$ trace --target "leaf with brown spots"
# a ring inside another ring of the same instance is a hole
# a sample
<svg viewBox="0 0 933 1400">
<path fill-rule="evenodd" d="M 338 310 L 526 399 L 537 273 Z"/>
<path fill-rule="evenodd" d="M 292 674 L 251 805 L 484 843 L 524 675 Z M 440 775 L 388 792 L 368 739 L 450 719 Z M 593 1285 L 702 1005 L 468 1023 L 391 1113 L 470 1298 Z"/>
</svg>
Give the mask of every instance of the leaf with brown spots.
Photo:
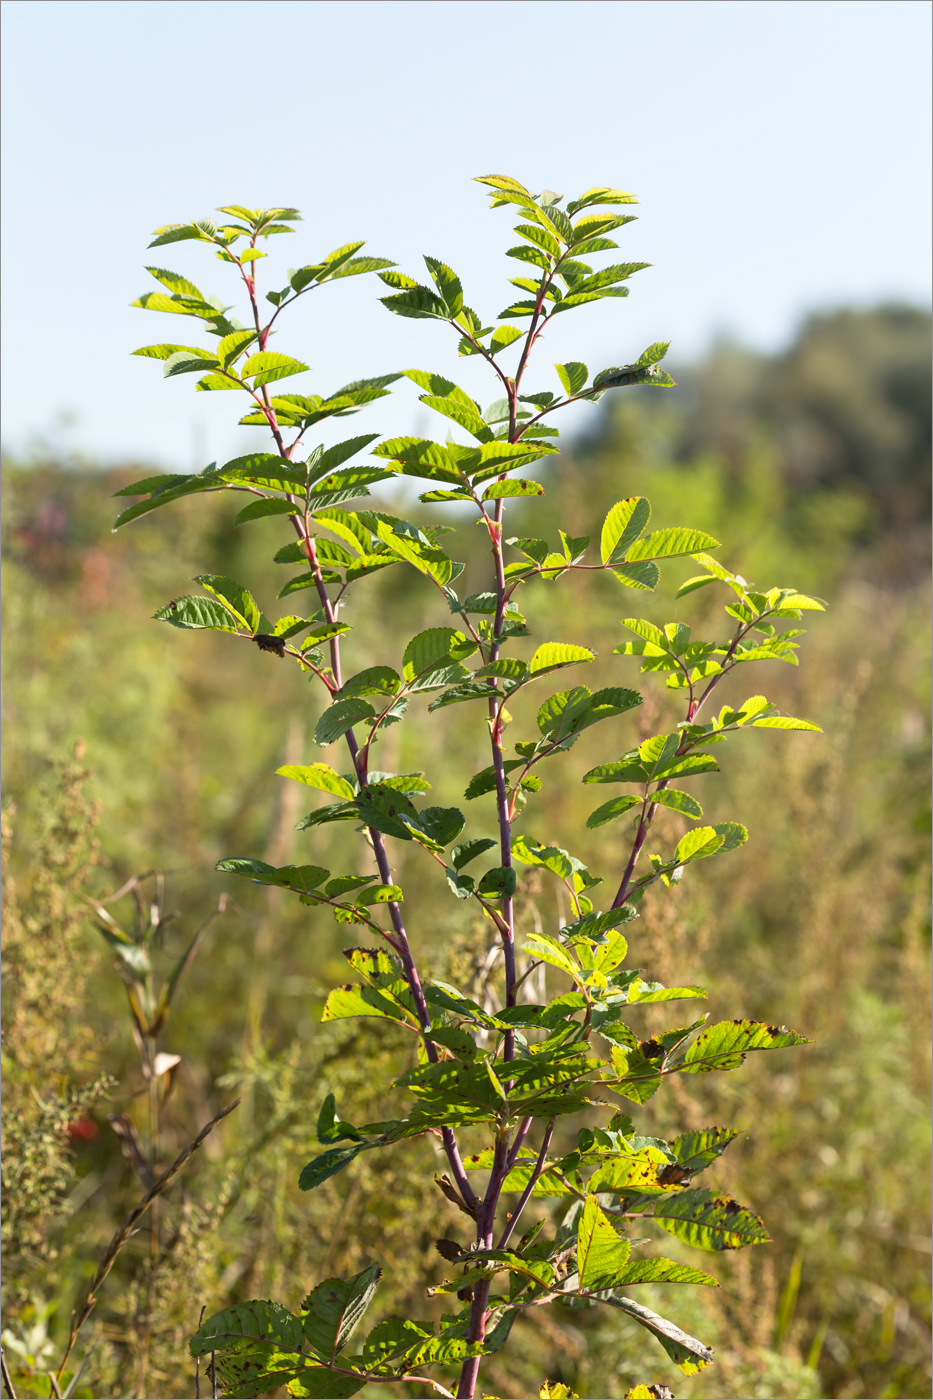
<svg viewBox="0 0 933 1400">
<path fill-rule="evenodd" d="M 785 1027 L 747 1020 L 732 1020 L 718 1023 L 703 1030 L 690 1047 L 676 1068 L 684 1072 L 692 1073 L 734 1069 L 740 1065 L 748 1051 L 784 1048 L 810 1042 L 807 1038 Z"/>
<path fill-rule="evenodd" d="M 665 1199 L 656 1205 L 651 1218 L 669 1233 L 695 1247 L 718 1251 L 769 1242 L 770 1238 L 760 1217 L 731 1198 L 708 1188 L 696 1188 L 682 1191 Z"/>
</svg>

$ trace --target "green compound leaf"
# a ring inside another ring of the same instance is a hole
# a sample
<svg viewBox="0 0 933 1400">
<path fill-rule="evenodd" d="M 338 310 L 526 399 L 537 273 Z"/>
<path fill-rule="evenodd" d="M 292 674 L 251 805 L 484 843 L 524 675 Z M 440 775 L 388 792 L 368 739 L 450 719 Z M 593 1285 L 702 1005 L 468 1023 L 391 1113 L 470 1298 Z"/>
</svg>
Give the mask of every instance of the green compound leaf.
<svg viewBox="0 0 933 1400">
<path fill-rule="evenodd" d="M 475 880 L 470 876 L 464 875 L 454 867 L 445 867 L 445 873 L 448 885 L 456 898 L 461 899 L 469 898 L 475 890 Z"/>
<path fill-rule="evenodd" d="M 309 368 L 307 364 L 286 355 L 275 352 L 261 351 L 247 359 L 241 367 L 240 374 L 242 378 L 253 377 L 253 387 L 258 388 L 275 380 L 305 371 Z"/>
<path fill-rule="evenodd" d="M 502 325 L 495 330 L 490 343 L 490 352 L 493 356 L 523 337 L 523 333 L 519 328 L 507 325 Z"/>
<path fill-rule="evenodd" d="M 627 1263 L 630 1251 L 629 1242 L 621 1238 L 593 1195 L 587 1197 L 580 1219 L 577 1244 L 577 1264 L 581 1288 L 596 1292 L 618 1286 Z"/>
<path fill-rule="evenodd" d="M 604 564 L 618 564 L 624 561 L 628 550 L 638 539 L 650 521 L 651 507 L 647 499 L 642 497 L 633 497 L 617 503 L 609 510 L 603 526 L 600 543 L 601 557 Z"/>
<path fill-rule="evenodd" d="M 303 894 L 315 891 L 329 874 L 326 869 L 312 865 L 273 867 L 265 862 L 248 858 L 227 858 L 217 863 L 215 869 L 223 873 L 233 873 L 260 883 L 291 889 Z"/>
<path fill-rule="evenodd" d="M 366 695 L 380 695 L 388 697 L 396 693 L 401 686 L 401 678 L 393 668 L 386 666 L 377 666 L 367 668 L 346 680 L 334 698 L 340 699 Z"/>
<path fill-rule="evenodd" d="M 331 793 L 346 800 L 352 801 L 356 793 L 355 787 L 326 764 L 318 763 L 310 765 L 285 765 L 276 770 L 277 775 L 293 779 L 321 791 Z"/>
<path fill-rule="evenodd" d="M 188 595 L 180 598 L 160 609 L 153 616 L 155 620 L 165 621 L 180 629 L 202 629 L 217 630 L 235 633 L 249 630 L 243 620 L 236 619 L 232 612 L 217 599 Z"/>
<path fill-rule="evenodd" d="M 467 405 L 452 397 L 443 397 L 425 394 L 421 396 L 421 402 L 455 422 L 482 443 L 493 440 L 493 432 L 485 423 L 476 407 L 471 404 Z"/>
<path fill-rule="evenodd" d="M 541 846 L 524 836 L 513 837 L 512 850 L 513 856 L 524 863 L 547 869 L 560 878 L 569 879 L 575 871 L 583 868 L 582 863 L 569 855 L 565 850 L 552 846 Z"/>
<path fill-rule="evenodd" d="M 178 484 L 172 486 L 168 478 L 162 477 L 134 484 L 139 488 L 153 490 L 150 499 L 129 506 L 118 515 L 112 528 L 114 532 L 123 525 L 147 513 L 188 495 L 221 488 L 224 484 L 212 467 L 197 476 L 176 475 L 170 479 Z M 129 486 L 117 494 L 136 494 L 136 490 Z M 165 482 L 160 486 L 150 486 L 149 482 Z"/>
<path fill-rule="evenodd" d="M 191 372 L 202 373 L 206 370 L 218 368 L 218 360 L 208 352 L 192 354 L 191 352 L 179 351 L 165 360 L 164 377 L 171 377 Z"/>
<path fill-rule="evenodd" d="M 463 293 L 460 281 L 454 272 L 445 264 L 433 258 L 425 256 L 424 261 L 439 292 L 446 306 L 449 318 L 454 318 L 458 316 L 463 308 Z"/>
<path fill-rule="evenodd" d="M 193 356 L 208 359 L 212 358 L 212 352 L 205 349 L 172 343 L 162 343 L 154 345 L 140 347 L 131 354 L 156 359 L 167 360 L 179 351 L 186 351 Z M 137 494 L 130 488 L 126 488 L 114 494 Z"/>
<path fill-rule="evenodd" d="M 676 1157 L 679 1164 L 691 1172 L 699 1172 L 709 1166 L 739 1135 L 738 1130 L 721 1127 L 712 1127 L 682 1134 L 667 1144 Z"/>
<path fill-rule="evenodd" d="M 362 820 L 369 826 L 388 835 L 404 840 L 412 840 L 414 829 L 418 823 L 418 813 L 410 799 L 402 792 L 386 784 L 372 782 L 361 787 L 355 806 Z"/>
<path fill-rule="evenodd" d="M 324 1098 L 318 1118 L 316 1131 L 318 1140 L 323 1143 L 334 1143 L 343 1139 L 348 1138 L 358 1141 L 363 1141 L 361 1134 L 351 1125 L 342 1121 L 337 1113 L 335 1095 L 331 1093 Z"/>
<path fill-rule="evenodd" d="M 568 665 L 595 660 L 595 653 L 588 648 L 570 644 L 554 643 L 544 643 L 536 649 L 529 666 L 529 674 L 533 677 Z"/>
<path fill-rule="evenodd" d="M 216 348 L 216 355 L 222 367 L 226 368 L 234 362 L 246 347 L 258 337 L 256 331 L 240 330 L 223 337 Z"/>
<path fill-rule="evenodd" d="M 225 463 L 216 475 L 223 481 L 245 481 L 284 490 L 297 490 L 302 488 L 307 478 L 307 470 L 304 466 L 288 464 L 277 454 L 261 452 L 242 455 Z"/>
<path fill-rule="evenodd" d="M 257 1300 L 219 1314 L 206 1325 L 219 1322 L 219 1334 L 209 1349 L 214 1355 L 217 1377 L 226 1396 L 233 1397 L 251 1397 L 287 1386 L 290 1394 L 327 1400 L 343 1400 L 357 1393 L 366 1382 L 366 1377 L 342 1367 L 339 1371 L 311 1362 L 306 1351 L 295 1351 L 275 1341 L 274 1333 L 255 1338 L 249 1330 L 239 1335 L 237 1329 L 251 1326 L 244 1315 L 244 1309 L 266 1316 L 277 1305 Z M 272 1327 L 287 1325 L 280 1319 L 276 1319 Z M 229 1321 L 229 1314 L 239 1314 Z M 299 1346 L 308 1347 L 304 1341 Z"/>
<path fill-rule="evenodd" d="M 651 801 L 693 819 L 699 819 L 703 814 L 703 810 L 700 804 L 691 796 L 685 792 L 675 789 L 667 788 L 657 790 L 651 794 Z"/>
<path fill-rule="evenodd" d="M 740 1065 L 749 1051 L 785 1048 L 810 1042 L 808 1038 L 800 1035 L 786 1027 L 747 1020 L 736 1020 L 717 1023 L 701 1032 L 677 1067 L 684 1072 L 692 1073 L 734 1069 Z"/>
<path fill-rule="evenodd" d="M 396 557 L 407 562 L 442 588 L 448 584 L 462 572 L 463 565 L 450 559 L 442 550 L 427 544 L 400 530 L 394 530 L 391 524 L 378 519 L 376 532 L 379 538 Z"/>
<path fill-rule="evenodd" d="M 625 586 L 642 590 L 651 591 L 655 589 L 660 579 L 660 571 L 655 563 L 647 560 L 642 561 L 626 562 L 613 567 L 613 572 L 616 578 Z"/>
<path fill-rule="evenodd" d="M 268 1301 L 254 1301 L 223 1310 L 205 1321 L 190 1340 L 189 1347 L 190 1356 L 197 1357 L 208 1355 L 211 1351 L 242 1350 L 244 1343 L 262 1342 L 284 1350 L 296 1350 L 305 1344 L 305 1336 L 300 1319 L 279 1304 Z"/>
<path fill-rule="evenodd" d="M 234 525 L 238 526 L 257 519 L 279 515 L 289 515 L 299 513 L 302 508 L 298 505 L 279 499 L 270 499 L 266 498 L 255 501 L 243 508 L 234 519 Z"/>
<path fill-rule="evenodd" d="M 462 831 L 465 824 L 465 817 L 459 809 L 434 806 L 423 809 L 418 815 L 416 827 L 412 828 L 414 838 L 433 850 L 441 850 L 447 847 Z"/>
<path fill-rule="evenodd" d="M 707 1188 L 687 1189 L 664 1199 L 654 1206 L 651 1218 L 666 1231 L 694 1247 L 717 1251 L 742 1248 L 750 1245 L 769 1242 L 770 1238 L 760 1217 L 728 1196 Z"/>
<path fill-rule="evenodd" d="M 483 1354 L 489 1348 L 483 1343 L 471 1343 L 466 1340 L 463 1328 L 458 1324 L 442 1330 L 436 1337 L 430 1323 L 397 1318 L 390 1318 L 378 1324 L 370 1333 L 363 1347 L 362 1360 L 367 1367 L 391 1365 L 393 1370 L 398 1371 L 435 1362 L 458 1363 L 470 1356 Z"/>
<path fill-rule="evenodd" d="M 627 553 L 627 562 L 679 557 L 718 547 L 719 542 L 704 532 L 697 530 L 678 528 L 671 528 L 656 531 L 649 535 L 635 541 Z"/>
<path fill-rule="evenodd" d="M 198 574 L 194 581 L 226 606 L 238 621 L 244 623 L 253 634 L 260 630 L 262 616 L 250 591 L 232 578 L 224 578 L 222 574 Z"/>
<path fill-rule="evenodd" d="M 191 239 L 205 241 L 213 241 L 210 230 L 216 235 L 216 228 L 211 221 L 205 220 L 192 223 L 166 225 L 156 230 L 156 236 L 148 246 L 150 248 L 167 244 L 172 242 Z"/>
<path fill-rule="evenodd" d="M 450 628 L 430 628 L 418 634 L 409 642 L 404 654 L 402 675 L 408 689 L 414 690 L 436 688 L 468 677 L 469 673 L 459 662 L 476 652 L 477 643 L 461 632 Z"/>
<path fill-rule="evenodd" d="M 540 496 L 544 494 L 544 488 L 539 483 L 526 479 L 508 479 L 501 481 L 496 481 L 486 488 L 481 498 L 483 502 L 506 497 L 529 497 Z"/>
<path fill-rule="evenodd" d="M 320 718 L 315 729 L 315 742 L 322 746 L 326 746 L 334 742 L 356 724 L 366 719 L 375 718 L 376 712 L 371 705 L 361 699 L 352 698 L 335 702 Z"/>
<path fill-rule="evenodd" d="M 690 861 L 708 857 L 735 849 L 747 840 L 747 829 L 737 823 L 726 822 L 710 827 L 696 828 L 684 836 L 678 844 L 674 858 L 677 864 L 684 864 Z"/>
<path fill-rule="evenodd" d="M 362 451 L 371 443 L 376 440 L 377 434 L 364 434 L 341 442 L 324 451 L 316 459 L 312 458 L 313 466 L 310 476 L 312 482 L 333 472 L 345 462 Z"/>
<path fill-rule="evenodd" d="M 627 1266 L 619 1280 L 617 1286 L 630 1286 L 647 1283 L 678 1283 L 719 1287 L 718 1281 L 706 1272 L 660 1256 L 651 1258 L 634 1260 Z"/>
<path fill-rule="evenodd" d="M 603 804 L 588 816 L 586 824 L 589 829 L 596 829 L 623 815 L 635 807 L 641 805 L 641 799 L 632 795 L 625 795 Z"/>
<path fill-rule="evenodd" d="M 440 319 L 446 321 L 452 319 L 450 310 L 443 299 L 426 287 L 415 284 L 400 293 L 379 299 L 383 305 L 393 313 L 407 317 L 419 319 Z M 391 274 L 381 274 L 385 282 Z"/>
<path fill-rule="evenodd" d="M 562 385 L 568 397 L 572 397 L 580 392 L 584 387 L 587 381 L 589 372 L 587 366 L 580 362 L 570 362 L 563 364 L 557 364 L 555 368 Z"/>
<path fill-rule="evenodd" d="M 556 694 L 542 705 L 537 716 L 539 730 L 546 740 L 563 748 L 569 748 L 584 730 L 600 720 L 620 714 L 641 704 L 643 699 L 638 692 L 617 688 L 609 688 L 592 693 L 584 686 L 577 686 L 570 690 Z"/>
</svg>

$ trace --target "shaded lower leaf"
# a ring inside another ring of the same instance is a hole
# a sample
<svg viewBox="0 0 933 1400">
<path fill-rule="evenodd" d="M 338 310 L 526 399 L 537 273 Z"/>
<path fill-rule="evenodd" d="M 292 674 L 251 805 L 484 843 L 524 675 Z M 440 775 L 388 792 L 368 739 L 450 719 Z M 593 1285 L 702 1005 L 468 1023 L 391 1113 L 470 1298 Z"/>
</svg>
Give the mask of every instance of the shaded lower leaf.
<svg viewBox="0 0 933 1400">
<path fill-rule="evenodd" d="M 307 1364 L 306 1359 L 299 1354 L 257 1344 L 253 1349 L 225 1353 L 219 1352 L 214 1355 L 214 1367 L 224 1395 L 239 1400 L 250 1400 L 292 1382 L 294 1378 Z"/>
<path fill-rule="evenodd" d="M 360 1152 L 366 1150 L 368 1143 L 362 1143 L 347 1147 L 335 1148 L 313 1159 L 301 1171 L 298 1182 L 299 1188 L 304 1191 L 313 1189 L 348 1166 Z"/>
<path fill-rule="evenodd" d="M 470 897 L 475 888 L 475 881 L 471 876 L 462 874 L 453 867 L 447 867 L 445 871 L 448 885 L 458 899 L 465 899 Z"/>
<path fill-rule="evenodd" d="M 416 839 L 420 839 L 419 833 L 435 846 L 443 848 L 449 845 L 461 832 L 465 824 L 465 818 L 462 812 L 455 808 L 435 807 L 424 808 L 418 815 L 417 828 L 414 833 Z"/>
<path fill-rule="evenodd" d="M 233 873 L 263 884 L 272 885 L 305 893 L 316 890 L 329 873 L 325 868 L 310 865 L 275 867 L 261 861 L 249 858 L 227 858 L 217 863 L 215 869 L 223 873 Z"/>
<path fill-rule="evenodd" d="M 304 1366 L 289 1386 L 289 1394 L 298 1397 L 306 1397 L 310 1400 L 345 1400 L 354 1395 L 367 1384 L 368 1379 L 365 1375 L 347 1374 L 324 1367 Z"/>
<path fill-rule="evenodd" d="M 431 1324 L 393 1317 L 380 1322 L 372 1329 L 363 1345 L 362 1361 L 368 1367 L 385 1364 L 407 1352 L 410 1348 L 434 1336 Z"/>
<path fill-rule="evenodd" d="M 491 848 L 497 843 L 489 838 L 472 838 L 454 847 L 451 853 L 453 868 L 458 871 L 486 850 Z"/>
<path fill-rule="evenodd" d="M 317 586 L 318 578 L 316 573 L 309 572 L 295 577 L 282 587 L 276 595 L 277 599 L 282 599 L 297 591 Z M 324 583 L 340 582 L 340 576 L 334 570 L 322 569 L 320 576 Z"/>
<path fill-rule="evenodd" d="M 315 742 L 322 746 L 326 746 L 332 743 L 360 721 L 375 717 L 375 709 L 363 699 L 351 698 L 335 702 L 320 718 L 315 729 Z"/>
<path fill-rule="evenodd" d="M 418 825 L 419 815 L 410 799 L 402 792 L 392 787 L 379 783 L 370 783 L 361 787 L 355 806 L 359 815 L 367 825 L 385 834 L 404 840 L 412 840 L 414 831 Z M 360 705 L 366 702 L 351 700 L 337 704 Z"/>
<path fill-rule="evenodd" d="M 478 893 L 493 898 L 508 898 L 514 893 L 516 886 L 516 875 L 514 869 L 510 867 L 497 867 L 485 873 L 481 879 L 478 888 Z"/>
<path fill-rule="evenodd" d="M 345 1344 L 365 1313 L 381 1279 L 381 1269 L 374 1264 L 348 1279 L 331 1278 L 322 1282 L 302 1302 L 302 1324 L 307 1342 L 320 1356 L 331 1360 Z"/>
<path fill-rule="evenodd" d="M 256 1300 L 226 1309 L 214 1315 L 201 1325 L 188 1344 L 191 1357 L 207 1355 L 212 1351 L 245 1349 L 260 1341 L 287 1350 L 296 1350 L 304 1345 L 305 1337 L 300 1319 L 277 1303 L 265 1300 Z"/>
<path fill-rule="evenodd" d="M 255 501 L 243 508 L 234 519 L 234 525 L 238 526 L 256 519 L 265 518 L 270 516 L 295 514 L 300 511 L 300 506 L 278 498 L 264 498 Z"/>
<path fill-rule="evenodd" d="M 652 1333 L 682 1372 L 687 1375 L 695 1374 L 713 1362 L 713 1350 L 683 1331 L 675 1324 L 630 1299 L 614 1296 L 602 1300 L 626 1313 L 642 1326 Z"/>
</svg>

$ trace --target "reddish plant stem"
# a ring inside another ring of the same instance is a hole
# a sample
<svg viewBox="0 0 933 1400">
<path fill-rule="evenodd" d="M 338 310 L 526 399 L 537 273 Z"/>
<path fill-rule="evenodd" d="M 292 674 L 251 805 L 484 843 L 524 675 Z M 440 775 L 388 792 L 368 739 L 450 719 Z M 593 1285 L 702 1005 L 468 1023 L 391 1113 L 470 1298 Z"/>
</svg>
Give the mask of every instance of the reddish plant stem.
<svg viewBox="0 0 933 1400">
<path fill-rule="evenodd" d="M 399 954 L 415 1005 L 427 1058 L 432 1064 L 438 1061 L 437 1049 L 431 1037 L 431 1018 L 420 977 L 412 954 L 399 903 L 394 900 L 387 905 L 395 936 L 385 935 Z M 296 515 L 290 517 L 297 532 L 314 574 L 316 589 L 328 622 L 336 621 L 336 611 L 324 584 L 310 531 L 309 518 L 306 512 L 303 520 Z M 468 1208 L 474 1211 L 478 1204 L 461 1159 L 455 1135 L 451 1128 L 445 1126 L 442 1130 L 442 1139 L 453 1178 Z M 383 834 L 371 827 L 368 830 L 382 884 L 392 884 L 391 873 Z M 366 749 L 361 750 L 353 730 L 349 729 L 344 737 L 361 785 L 366 782 Z M 342 682 L 339 637 L 331 639 L 330 648 L 334 690 L 339 689 Z"/>
<path fill-rule="evenodd" d="M 652 823 L 657 803 L 646 802 L 643 807 L 631 853 L 620 884 L 612 905 L 613 909 L 621 907 L 630 893 L 633 874 Z M 692 722 L 716 687 L 734 666 L 732 659 L 741 640 L 750 629 L 750 624 L 743 624 L 737 629 L 722 664 L 720 672 L 712 678 L 699 699 L 692 699 L 692 686 L 690 691 L 691 697 L 688 708 L 687 721 Z M 687 753 L 692 746 L 690 741 L 685 735 L 677 749 L 678 756 Z M 657 792 L 669 786 L 665 779 L 658 783 Z"/>
<path fill-rule="evenodd" d="M 518 1154 L 523 1143 L 532 1124 L 533 1120 L 530 1116 L 522 1119 L 518 1127 L 509 1152 L 507 1162 L 507 1167 L 510 1172 L 518 1157 Z"/>
<path fill-rule="evenodd" d="M 508 1125 L 501 1125 L 498 1131 L 491 1175 L 478 1218 L 477 1229 L 477 1243 L 482 1248 L 489 1249 L 493 1246 L 496 1211 L 503 1184 L 508 1172 Z M 467 1337 L 470 1342 L 482 1342 L 485 1338 L 490 1281 L 485 1280 L 474 1286 Z M 463 1363 L 457 1395 L 469 1398 L 473 1396 L 480 1363 L 480 1357 L 470 1357 Z"/>
<path fill-rule="evenodd" d="M 253 262 L 251 271 L 247 273 L 238 257 L 236 260 L 248 292 L 260 351 L 265 350 L 269 334 L 269 326 L 262 328 L 256 291 L 255 262 Z M 262 403 L 261 407 L 280 454 L 287 462 L 295 445 L 290 448 L 286 448 L 270 398 L 267 385 L 261 385 Z M 255 248 L 257 235 L 253 234 L 250 244 L 250 248 Z"/>
<path fill-rule="evenodd" d="M 533 1173 L 514 1210 L 496 1247 L 504 1250 L 533 1191 L 535 1185 L 543 1172 L 547 1154 L 553 1134 L 556 1119 L 551 1119 L 547 1124 L 538 1158 Z M 517 1154 L 515 1146 L 513 1146 L 514 1159 L 510 1153 L 510 1166 Z M 516 1136 L 516 1145 L 519 1137 Z"/>
<path fill-rule="evenodd" d="M 510 1153 L 507 1126 L 500 1128 L 497 1138 L 493 1167 L 477 1225 L 477 1243 L 491 1249 L 494 1236 L 495 1218 L 503 1183 L 527 1131 L 531 1120 L 525 1120 L 518 1130 Z M 489 713 L 500 849 L 500 863 L 503 868 L 512 869 L 511 838 L 511 813 L 502 744 L 504 717 L 494 697 L 490 696 Z M 487 520 L 495 567 L 496 603 L 489 661 L 499 659 L 506 604 L 508 596 L 502 549 L 502 531 L 504 499 L 496 501 L 494 518 Z M 538 334 L 538 323 L 546 289 L 553 275 L 553 271 L 542 280 L 533 315 L 514 381 L 507 379 L 499 372 L 507 391 L 509 403 L 509 442 L 516 442 L 520 436 L 517 426 L 518 387 L 532 346 Z M 500 928 L 504 954 L 507 1006 L 515 1005 L 517 996 L 515 950 L 514 900 L 510 894 L 503 901 Z M 475 1286 L 471 1308 L 468 1341 L 482 1341 L 485 1334 L 490 1283 L 486 1281 Z M 468 1399 L 473 1397 L 481 1359 L 473 1356 L 463 1363 L 457 1395 Z M 503 1058 L 507 1063 L 514 1058 L 515 1033 L 508 1031 L 504 1037 Z"/>
<path fill-rule="evenodd" d="M 467 1338 L 470 1342 L 481 1342 L 485 1339 L 486 1314 L 490 1289 L 490 1280 L 484 1280 L 474 1286 L 473 1301 Z M 475 1390 L 482 1358 L 477 1355 L 466 1359 L 462 1366 L 457 1393 L 458 1400 L 472 1400 Z"/>
<path fill-rule="evenodd" d="M 501 708 L 497 708 L 496 699 L 491 695 L 489 702 L 492 754 L 496 788 L 496 800 L 500 848 L 500 865 L 509 870 L 512 866 L 511 843 L 511 819 L 502 744 L 503 718 Z M 501 647 L 500 641 L 506 602 L 506 589 L 502 551 L 502 523 L 503 503 L 501 499 L 497 502 L 495 522 L 490 522 L 490 536 L 492 541 L 496 578 L 496 590 L 497 602 L 493 626 L 493 637 L 489 651 L 490 661 L 498 660 Z M 515 985 L 516 977 L 514 923 L 514 902 L 510 894 L 503 900 L 502 917 L 506 926 L 502 931 L 506 986 L 506 1006 L 515 1006 L 516 994 Z M 514 1058 L 514 1033 L 506 1032 L 503 1055 L 506 1062 Z"/>
</svg>

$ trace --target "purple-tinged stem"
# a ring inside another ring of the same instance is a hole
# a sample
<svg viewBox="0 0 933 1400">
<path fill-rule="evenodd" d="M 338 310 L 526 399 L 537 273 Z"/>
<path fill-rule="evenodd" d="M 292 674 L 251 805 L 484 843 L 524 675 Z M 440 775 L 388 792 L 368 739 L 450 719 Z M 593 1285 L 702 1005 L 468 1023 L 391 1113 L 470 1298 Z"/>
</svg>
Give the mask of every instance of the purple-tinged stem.
<svg viewBox="0 0 933 1400">
<path fill-rule="evenodd" d="M 550 1119 L 546 1127 L 541 1148 L 533 1173 L 515 1208 L 499 1241 L 497 1248 L 504 1249 L 508 1242 L 533 1191 L 535 1185 L 543 1172 L 547 1154 L 553 1134 L 556 1120 Z"/>
</svg>

